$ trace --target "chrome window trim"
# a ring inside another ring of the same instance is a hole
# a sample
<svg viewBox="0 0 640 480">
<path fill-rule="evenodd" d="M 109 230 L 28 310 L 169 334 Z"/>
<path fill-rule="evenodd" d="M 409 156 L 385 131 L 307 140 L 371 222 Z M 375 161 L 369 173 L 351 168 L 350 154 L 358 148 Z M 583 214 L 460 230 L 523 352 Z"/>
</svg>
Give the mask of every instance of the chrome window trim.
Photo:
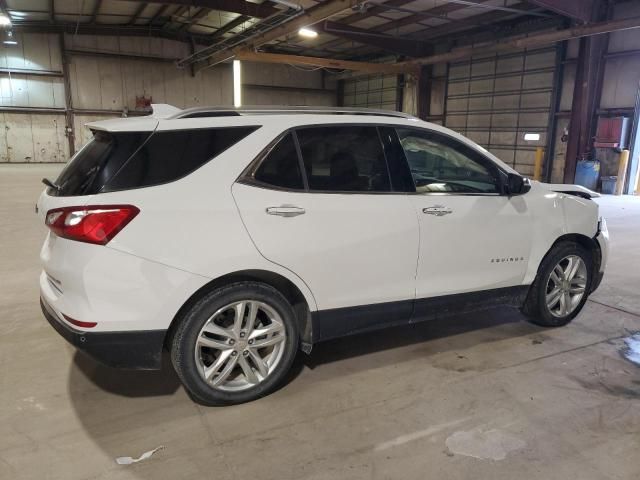
<svg viewBox="0 0 640 480">
<path fill-rule="evenodd" d="M 476 153 L 492 166 L 500 176 L 506 177 L 507 173 L 500 165 L 471 145 L 467 145 L 451 135 L 430 128 L 384 123 L 355 123 L 351 122 L 343 123 L 337 122 L 317 125 L 303 125 L 287 128 L 277 136 L 251 161 L 234 182 L 250 186 L 277 191 L 297 193 L 336 194 L 385 195 L 417 195 L 440 196 L 508 196 L 508 194 L 499 192 L 422 192 L 378 191 L 337 191 L 285 188 L 265 183 L 255 179 L 254 174 L 261 164 L 280 141 L 288 134 L 302 128 L 314 128 L 350 126 L 360 127 L 367 126 L 378 128 L 385 127 L 396 129 L 414 130 L 418 132 L 430 133 L 441 136 L 462 144 Z M 298 147 L 297 135 L 293 134 L 294 141 Z M 302 175 L 306 178 L 306 170 L 301 170 Z M 299 150 L 299 161 L 304 163 Z M 385 156 L 386 167 L 388 171 L 388 161 Z M 308 178 L 302 182 L 308 184 Z M 385 146 L 381 144 L 383 151 Z"/>
</svg>

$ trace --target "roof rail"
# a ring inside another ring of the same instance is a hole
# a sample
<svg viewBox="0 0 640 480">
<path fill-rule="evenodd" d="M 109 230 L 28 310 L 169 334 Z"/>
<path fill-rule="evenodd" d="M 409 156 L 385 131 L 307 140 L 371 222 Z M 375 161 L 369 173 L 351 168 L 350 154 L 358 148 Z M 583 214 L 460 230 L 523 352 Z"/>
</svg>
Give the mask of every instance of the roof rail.
<svg viewBox="0 0 640 480">
<path fill-rule="evenodd" d="M 409 114 L 401 112 L 386 110 L 381 110 L 362 108 L 338 107 L 296 106 L 247 106 L 245 107 L 199 107 L 184 109 L 167 118 L 174 119 L 227 116 L 256 115 L 301 114 L 354 115 L 372 115 L 401 118 L 417 118 Z"/>
</svg>

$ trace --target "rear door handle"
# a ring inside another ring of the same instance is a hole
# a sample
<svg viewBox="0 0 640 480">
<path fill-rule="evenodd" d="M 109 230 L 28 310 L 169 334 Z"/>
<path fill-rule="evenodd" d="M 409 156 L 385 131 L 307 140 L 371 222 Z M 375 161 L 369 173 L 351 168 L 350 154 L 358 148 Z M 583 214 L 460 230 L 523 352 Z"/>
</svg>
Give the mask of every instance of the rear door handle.
<svg viewBox="0 0 640 480">
<path fill-rule="evenodd" d="M 453 213 L 453 210 L 447 207 L 440 205 L 436 205 L 429 207 L 423 208 L 423 213 L 426 214 L 437 216 L 442 216 L 447 215 Z"/>
<path fill-rule="evenodd" d="M 275 215 L 285 217 L 292 217 L 304 214 L 306 209 L 291 205 L 284 205 L 276 207 L 270 207 L 266 208 L 266 213 L 270 215 Z"/>
</svg>

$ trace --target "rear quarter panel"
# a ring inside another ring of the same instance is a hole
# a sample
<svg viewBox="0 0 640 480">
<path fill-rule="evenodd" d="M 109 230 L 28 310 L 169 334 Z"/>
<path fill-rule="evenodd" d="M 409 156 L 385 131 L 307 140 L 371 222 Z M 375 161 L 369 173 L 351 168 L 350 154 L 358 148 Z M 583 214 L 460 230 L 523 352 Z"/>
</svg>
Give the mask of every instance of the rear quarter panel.
<svg viewBox="0 0 640 480">
<path fill-rule="evenodd" d="M 316 310 L 315 300 L 306 284 L 292 272 L 263 258 L 252 242 L 242 221 L 231 193 L 231 188 L 235 180 L 255 156 L 276 136 L 282 131 L 281 127 L 275 125 L 262 127 L 249 136 L 194 172 L 179 180 L 163 185 L 97 195 L 92 201 L 106 204 L 115 203 L 125 203 L 137 206 L 141 213 L 106 246 L 110 248 L 212 279 L 234 272 L 251 269 L 262 269 L 280 274 L 292 281 L 304 295 L 311 310 Z"/>
</svg>

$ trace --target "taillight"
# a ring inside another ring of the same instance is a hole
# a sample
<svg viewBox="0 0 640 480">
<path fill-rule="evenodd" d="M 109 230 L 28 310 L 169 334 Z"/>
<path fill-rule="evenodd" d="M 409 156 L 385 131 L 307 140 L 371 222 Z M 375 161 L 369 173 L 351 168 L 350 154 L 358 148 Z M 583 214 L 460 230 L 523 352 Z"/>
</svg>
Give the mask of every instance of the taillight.
<svg viewBox="0 0 640 480">
<path fill-rule="evenodd" d="M 48 211 L 45 220 L 46 225 L 57 235 L 63 238 L 89 243 L 105 245 L 139 213 L 139 209 L 131 205 L 96 205 L 92 206 L 56 208 Z"/>
</svg>

